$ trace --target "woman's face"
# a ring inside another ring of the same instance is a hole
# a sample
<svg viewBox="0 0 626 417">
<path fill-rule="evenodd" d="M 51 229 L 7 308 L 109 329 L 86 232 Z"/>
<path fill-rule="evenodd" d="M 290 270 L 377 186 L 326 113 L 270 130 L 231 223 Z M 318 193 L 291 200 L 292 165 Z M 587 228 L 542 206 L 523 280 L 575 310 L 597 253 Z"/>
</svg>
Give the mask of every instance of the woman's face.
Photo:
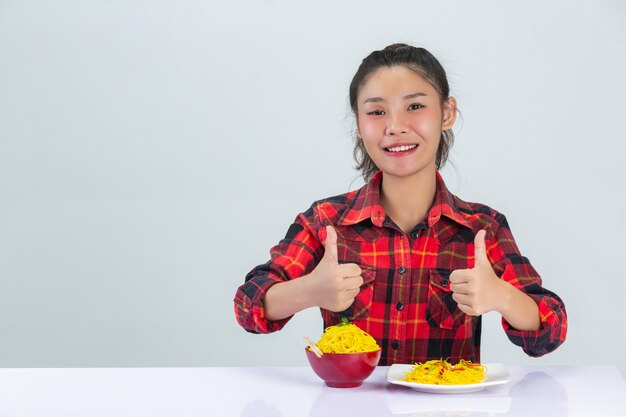
<svg viewBox="0 0 626 417">
<path fill-rule="evenodd" d="M 432 85 L 414 71 L 402 66 L 394 66 L 382 68 L 373 73 L 360 91 L 357 98 L 357 132 L 363 141 L 366 151 L 378 168 L 386 175 L 405 177 L 414 175 L 425 170 L 436 171 L 436 155 L 442 131 L 451 128 L 456 116 L 456 100 L 451 97 L 444 104 L 443 109 L 438 93 Z"/>
</svg>

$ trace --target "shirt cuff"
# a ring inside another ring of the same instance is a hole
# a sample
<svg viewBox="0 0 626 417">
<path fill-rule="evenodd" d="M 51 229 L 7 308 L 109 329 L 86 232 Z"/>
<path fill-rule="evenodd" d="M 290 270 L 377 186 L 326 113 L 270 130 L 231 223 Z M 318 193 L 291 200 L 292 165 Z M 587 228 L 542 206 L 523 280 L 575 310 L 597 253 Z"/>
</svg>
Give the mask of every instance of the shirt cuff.
<svg viewBox="0 0 626 417">
<path fill-rule="evenodd" d="M 537 330 L 525 331 L 521 331 L 514 328 L 503 318 L 502 325 L 507 335 L 511 342 L 520 347 L 530 356 L 537 357 L 542 356 L 556 349 L 565 339 L 566 320 L 565 315 L 561 313 L 562 306 L 554 299 L 528 294 L 532 298 L 537 302 L 540 319 L 540 328 Z"/>
<path fill-rule="evenodd" d="M 251 279 L 241 286 L 236 295 L 234 300 L 235 310 L 235 315 L 239 324 L 247 331 L 253 333 L 271 333 L 282 329 L 291 318 L 292 316 L 279 320 L 273 321 L 265 319 L 265 309 L 263 305 L 263 298 L 271 286 L 280 282 L 267 277 L 259 277 Z"/>
</svg>

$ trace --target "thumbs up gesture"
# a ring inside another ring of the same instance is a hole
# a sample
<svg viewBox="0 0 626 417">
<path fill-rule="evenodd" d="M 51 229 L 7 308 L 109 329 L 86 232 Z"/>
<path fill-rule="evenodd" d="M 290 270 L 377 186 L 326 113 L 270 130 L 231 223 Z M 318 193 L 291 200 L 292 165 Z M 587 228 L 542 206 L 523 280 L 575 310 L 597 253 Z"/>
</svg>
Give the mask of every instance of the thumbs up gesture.
<svg viewBox="0 0 626 417">
<path fill-rule="evenodd" d="M 324 255 L 316 267 L 311 273 L 312 278 L 311 280 L 310 295 L 313 299 L 314 304 L 325 309 L 335 312 L 343 311 L 353 303 L 354 299 L 360 290 L 363 280 L 360 267 L 356 264 L 339 264 L 338 260 L 337 237 L 336 232 L 332 226 L 326 226 L 327 234 L 325 251 Z"/>
<path fill-rule="evenodd" d="M 496 275 L 487 256 L 485 241 L 485 231 L 481 230 L 476 235 L 474 240 L 475 260 L 474 268 L 455 270 L 450 274 L 450 288 L 453 293 L 452 297 L 457 303 L 459 308 L 468 315 L 480 315 L 489 311 L 496 310 L 500 311 L 501 307 L 498 302 L 503 299 L 502 295 L 505 290 L 503 287 L 504 282 Z"/>
</svg>

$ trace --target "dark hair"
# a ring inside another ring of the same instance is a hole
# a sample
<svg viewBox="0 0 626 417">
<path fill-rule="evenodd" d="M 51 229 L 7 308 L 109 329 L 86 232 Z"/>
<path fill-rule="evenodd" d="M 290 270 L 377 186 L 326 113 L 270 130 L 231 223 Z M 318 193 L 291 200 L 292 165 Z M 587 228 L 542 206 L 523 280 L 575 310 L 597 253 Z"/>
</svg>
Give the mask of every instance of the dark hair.
<svg viewBox="0 0 626 417">
<path fill-rule="evenodd" d="M 357 118 L 357 95 L 373 73 L 383 67 L 403 66 L 417 73 L 432 85 L 438 93 L 442 104 L 449 98 L 449 87 L 445 71 L 438 60 L 426 49 L 414 47 L 406 44 L 399 43 L 390 45 L 379 51 L 374 51 L 363 60 L 352 80 L 349 90 L 350 107 Z M 367 153 L 362 140 L 355 135 L 354 157 L 357 164 L 356 167 L 361 173 L 367 182 L 378 169 Z M 439 170 L 447 160 L 449 151 L 454 141 L 454 133 L 450 128 L 442 132 L 440 141 L 436 156 L 436 166 Z"/>
</svg>

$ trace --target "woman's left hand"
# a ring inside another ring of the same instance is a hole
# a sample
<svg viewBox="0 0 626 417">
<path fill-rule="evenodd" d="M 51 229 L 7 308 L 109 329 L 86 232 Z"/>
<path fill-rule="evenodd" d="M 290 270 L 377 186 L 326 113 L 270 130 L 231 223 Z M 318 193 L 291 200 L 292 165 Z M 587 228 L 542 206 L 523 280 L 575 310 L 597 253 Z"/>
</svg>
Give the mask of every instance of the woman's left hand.
<svg viewBox="0 0 626 417">
<path fill-rule="evenodd" d="M 476 235 L 474 240 L 475 260 L 474 268 L 455 270 L 450 274 L 450 288 L 453 293 L 452 297 L 457 303 L 459 308 L 468 315 L 479 315 L 494 310 L 499 310 L 499 304 L 503 299 L 502 295 L 507 291 L 503 286 L 504 283 L 495 273 L 487 256 L 485 241 L 485 230 L 481 230 Z"/>
</svg>

